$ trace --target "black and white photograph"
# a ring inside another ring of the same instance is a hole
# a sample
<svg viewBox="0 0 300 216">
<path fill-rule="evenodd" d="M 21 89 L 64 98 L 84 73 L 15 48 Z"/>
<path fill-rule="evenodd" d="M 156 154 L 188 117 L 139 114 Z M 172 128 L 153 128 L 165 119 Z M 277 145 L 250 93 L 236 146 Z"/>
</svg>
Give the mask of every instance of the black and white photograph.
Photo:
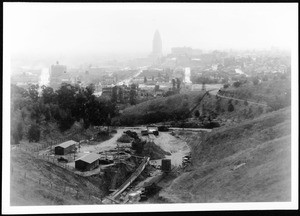
<svg viewBox="0 0 300 216">
<path fill-rule="evenodd" d="M 94 3 L 81 2 L 73 3 L 4 2 L 3 7 L 3 30 L 2 167 L 2 214 L 94 213 L 111 212 L 147 212 L 253 210 L 298 210 L 298 164 L 299 160 L 298 131 L 298 3 Z"/>
</svg>

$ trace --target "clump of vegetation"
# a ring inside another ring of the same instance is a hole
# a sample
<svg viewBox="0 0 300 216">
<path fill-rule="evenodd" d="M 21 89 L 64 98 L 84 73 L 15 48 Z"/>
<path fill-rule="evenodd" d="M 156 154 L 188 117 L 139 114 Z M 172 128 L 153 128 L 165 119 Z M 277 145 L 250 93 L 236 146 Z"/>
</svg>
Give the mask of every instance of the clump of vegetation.
<svg viewBox="0 0 300 216">
<path fill-rule="evenodd" d="M 31 85 L 26 89 L 13 84 L 11 87 L 11 121 L 12 129 L 11 134 L 12 138 L 12 142 L 17 143 L 24 137 L 23 134 L 28 134 L 30 125 L 36 124 L 40 129 L 46 129 L 48 125 L 52 124 L 55 125 L 56 123 L 61 133 L 70 129 L 75 122 L 82 122 L 84 129 L 88 129 L 90 126 L 109 125 L 110 121 L 116 114 L 116 109 L 115 104 L 110 100 L 103 97 L 97 98 L 94 94 L 94 86 L 91 85 L 84 88 L 77 85 L 73 85 L 64 83 L 55 91 L 50 87 L 42 86 L 42 91 L 39 95 L 39 85 Z M 41 137 L 45 134 L 41 131 Z M 37 135 L 33 135 L 35 140 Z"/>
<path fill-rule="evenodd" d="M 133 139 L 126 134 L 124 134 L 119 138 L 117 140 L 118 142 L 125 143 L 130 143 L 132 140 Z"/>
<path fill-rule="evenodd" d="M 38 142 L 40 139 L 41 132 L 37 125 L 31 125 L 28 132 L 28 138 L 29 142 Z"/>
</svg>

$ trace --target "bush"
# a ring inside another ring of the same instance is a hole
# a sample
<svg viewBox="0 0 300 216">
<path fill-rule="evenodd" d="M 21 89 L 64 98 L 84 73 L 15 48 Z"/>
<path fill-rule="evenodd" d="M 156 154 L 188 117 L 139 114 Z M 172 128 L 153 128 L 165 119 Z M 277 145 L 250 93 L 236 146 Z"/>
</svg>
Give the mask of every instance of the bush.
<svg viewBox="0 0 300 216">
<path fill-rule="evenodd" d="M 237 81 L 233 83 L 233 86 L 237 88 L 241 85 L 241 82 Z"/>
<path fill-rule="evenodd" d="M 137 154 L 141 154 L 143 152 L 144 146 L 146 143 L 146 141 L 142 141 L 139 139 L 135 139 L 132 143 L 132 148 L 134 151 L 135 149 Z"/>
<path fill-rule="evenodd" d="M 231 85 L 227 84 L 224 84 L 223 87 L 225 89 L 229 87 Z"/>
<path fill-rule="evenodd" d="M 200 115 L 199 109 L 198 111 L 197 109 L 194 113 L 194 114 L 197 119 Z"/>
<path fill-rule="evenodd" d="M 229 104 L 228 107 L 228 111 L 230 112 L 234 111 L 234 107 L 233 104 Z"/>
<path fill-rule="evenodd" d="M 210 122 L 206 124 L 204 124 L 204 128 L 208 128 L 211 129 L 216 127 L 220 127 L 220 124 L 217 122 Z"/>
<path fill-rule="evenodd" d="M 133 139 L 126 134 L 124 134 L 119 138 L 117 140 L 118 142 L 125 143 L 130 143 L 132 140 Z"/>
<path fill-rule="evenodd" d="M 124 132 L 124 133 L 130 137 L 134 139 L 138 139 L 138 134 L 135 132 L 133 132 L 129 130 Z"/>
<path fill-rule="evenodd" d="M 29 142 L 38 142 L 40 139 L 40 134 L 41 134 L 40 130 L 37 125 L 31 125 L 28 132 L 28 138 Z"/>
</svg>

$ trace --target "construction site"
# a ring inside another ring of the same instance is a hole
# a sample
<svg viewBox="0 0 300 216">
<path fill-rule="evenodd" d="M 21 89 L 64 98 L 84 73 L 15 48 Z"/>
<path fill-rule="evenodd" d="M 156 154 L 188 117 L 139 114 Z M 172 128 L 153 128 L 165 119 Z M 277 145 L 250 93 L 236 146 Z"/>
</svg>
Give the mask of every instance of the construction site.
<svg viewBox="0 0 300 216">
<path fill-rule="evenodd" d="M 181 170 L 189 166 L 191 162 L 190 149 L 186 142 L 176 135 L 173 130 L 166 127 L 158 127 L 153 125 L 143 127 L 127 128 L 115 128 L 116 132 L 109 140 L 102 142 L 97 142 L 92 139 L 78 141 L 70 140 L 40 149 L 34 153 L 37 158 L 41 158 L 70 171 L 76 175 L 88 179 L 94 179 L 98 182 L 102 192 L 100 197 L 100 203 L 105 204 L 139 203 L 148 200 L 148 198 L 158 193 L 162 187 L 158 185 L 162 180 L 169 176 L 176 177 Z M 106 130 L 102 128 L 99 130 Z"/>
</svg>

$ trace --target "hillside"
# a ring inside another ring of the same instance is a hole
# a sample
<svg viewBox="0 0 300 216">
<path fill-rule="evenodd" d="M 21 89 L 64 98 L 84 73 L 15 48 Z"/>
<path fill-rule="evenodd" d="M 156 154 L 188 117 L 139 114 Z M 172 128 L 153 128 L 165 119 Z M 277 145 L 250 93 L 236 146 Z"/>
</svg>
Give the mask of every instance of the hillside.
<svg viewBox="0 0 300 216">
<path fill-rule="evenodd" d="M 193 112 L 189 113 L 194 107 L 203 95 L 205 93 L 201 91 L 195 92 L 189 92 L 178 94 L 172 96 L 160 98 L 140 103 L 140 104 L 126 108 L 120 116 L 114 119 L 114 122 L 117 122 L 122 125 L 126 125 L 130 126 L 138 124 L 159 123 L 157 122 L 181 121 L 189 117 L 194 117 L 196 110 L 200 110 L 200 119 L 193 119 L 196 124 L 205 119 L 205 118 L 219 122 L 221 125 L 235 123 L 240 123 L 248 119 L 252 119 L 261 115 L 261 114 L 277 110 L 291 105 L 291 88 L 290 79 L 285 78 L 283 79 L 267 80 L 257 84 L 254 84 L 250 81 L 243 83 L 238 87 L 230 86 L 226 88 L 222 88 L 220 92 L 216 95 L 211 92 L 209 95 L 204 97 L 200 104 Z"/>
<path fill-rule="evenodd" d="M 195 102 L 203 93 L 195 92 L 191 92 L 187 94 L 177 94 L 172 96 L 160 98 L 143 102 L 139 104 L 129 107 L 124 110 L 121 116 L 115 119 L 115 121 L 119 121 L 121 125 L 126 125 L 131 126 L 131 125 L 152 123 L 166 121 L 171 119 L 175 119 L 179 120 L 185 117 L 184 115 L 189 111 L 189 109 Z"/>
<path fill-rule="evenodd" d="M 42 159 L 35 158 L 31 153 L 20 150 L 12 150 L 11 155 L 11 206 L 18 205 L 18 206 L 29 205 L 52 205 L 95 204 L 100 204 L 101 202 L 99 198 L 104 194 L 104 188 L 99 188 L 101 180 L 96 177 L 92 177 L 86 178 L 76 175 L 70 171 Z"/>
<path fill-rule="evenodd" d="M 189 143 L 192 149 L 192 164 L 191 171 L 185 173 L 173 181 L 171 185 L 160 193 L 160 196 L 171 202 L 248 202 L 290 201 L 291 197 L 291 116 L 290 107 L 266 114 L 254 119 L 246 121 L 236 126 L 217 128 L 211 133 L 206 135 L 203 143 L 199 134 L 189 138 Z"/>
</svg>

